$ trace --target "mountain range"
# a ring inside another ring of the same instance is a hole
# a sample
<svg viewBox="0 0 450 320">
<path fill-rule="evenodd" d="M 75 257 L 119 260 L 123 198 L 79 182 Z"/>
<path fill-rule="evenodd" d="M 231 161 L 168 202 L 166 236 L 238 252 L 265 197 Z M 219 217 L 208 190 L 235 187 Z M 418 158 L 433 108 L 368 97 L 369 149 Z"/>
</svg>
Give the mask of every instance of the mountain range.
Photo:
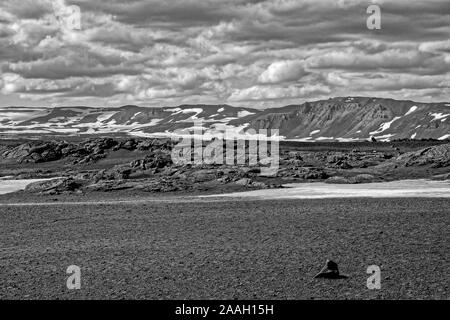
<svg viewBox="0 0 450 320">
<path fill-rule="evenodd" d="M 380 141 L 386 141 L 398 139 L 426 139 L 430 138 L 443 140 L 450 138 L 450 103 L 424 103 L 404 100 L 364 97 L 338 97 L 277 108 L 269 108 L 263 110 L 222 105 L 182 105 L 175 107 L 149 107 L 129 105 L 120 107 L 99 108 L 82 106 L 68 107 L 22 107 L 16 106 L 0 107 L 0 134 L 3 138 L 8 137 L 54 135 L 70 136 L 124 134 L 135 136 L 173 136 L 178 129 L 192 130 L 201 123 L 203 134 L 215 135 L 227 129 L 241 135 L 248 129 L 253 129 L 257 132 L 262 129 L 269 129 L 269 134 L 273 134 L 272 129 L 278 129 L 280 139 L 303 141 L 351 141 L 366 140 L 373 136 Z"/>
</svg>

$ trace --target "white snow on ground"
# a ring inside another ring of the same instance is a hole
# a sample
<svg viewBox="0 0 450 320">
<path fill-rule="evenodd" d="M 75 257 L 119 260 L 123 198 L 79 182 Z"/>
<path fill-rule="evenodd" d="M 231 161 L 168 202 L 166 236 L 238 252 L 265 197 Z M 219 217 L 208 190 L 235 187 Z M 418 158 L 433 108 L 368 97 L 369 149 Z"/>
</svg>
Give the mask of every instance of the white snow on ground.
<svg viewBox="0 0 450 320">
<path fill-rule="evenodd" d="M 10 120 L 12 125 L 22 122 L 38 117 L 44 116 L 50 113 L 51 111 L 52 110 L 42 109 L 30 109 L 30 111 L 16 112 L 8 112 L 7 109 L 0 108 L 0 121 L 6 120 Z"/>
<path fill-rule="evenodd" d="M 139 130 L 128 133 L 132 136 L 133 136 L 145 138 L 153 137 L 154 138 L 161 138 L 170 137 L 173 135 L 170 133 L 147 133 L 140 130 Z"/>
<path fill-rule="evenodd" d="M 172 108 L 170 109 L 165 109 L 162 111 L 168 112 L 172 112 L 174 114 L 178 114 L 182 112 L 184 110 L 180 108 Z"/>
<path fill-rule="evenodd" d="M 238 118 L 244 117 L 246 116 L 256 114 L 245 110 L 243 111 L 239 111 L 237 117 L 238 115 Z"/>
<path fill-rule="evenodd" d="M 320 132 L 320 130 L 315 130 L 311 132 L 310 133 L 309 135 L 311 136 Z"/>
<path fill-rule="evenodd" d="M 334 137 L 319 137 L 315 139 L 316 141 L 327 140 L 334 140 Z"/>
<path fill-rule="evenodd" d="M 33 134 L 44 134 L 52 132 L 46 129 L 36 129 L 28 130 L 24 129 L 26 130 L 9 130 L 1 131 L 1 133 L 6 134 L 20 134 L 24 133 Z"/>
<path fill-rule="evenodd" d="M 413 133 L 415 134 L 411 135 L 411 139 L 415 139 L 415 138 L 417 135 L 417 133 Z"/>
<path fill-rule="evenodd" d="M 285 139 L 285 141 L 289 141 L 304 142 L 312 142 L 315 140 L 312 140 L 312 137 L 307 137 L 305 138 L 299 138 L 289 139 Z"/>
<path fill-rule="evenodd" d="M 64 124 L 63 125 L 57 124 L 52 123 L 54 124 L 45 123 L 41 124 L 34 122 L 36 124 L 24 125 L 14 125 L 16 126 L 2 125 L 1 128 L 4 129 L 12 129 L 20 131 L 22 130 L 35 129 L 41 129 L 41 130 L 45 129 L 49 129 L 49 127 L 54 127 L 55 125 L 59 127 L 63 126 Z"/>
<path fill-rule="evenodd" d="M 350 142 L 359 141 L 362 139 L 356 138 L 338 138 L 336 139 L 340 142 Z"/>
<path fill-rule="evenodd" d="M 60 133 L 76 133 L 80 130 L 76 128 L 48 128 L 47 130 L 51 132 Z"/>
<path fill-rule="evenodd" d="M 59 116 L 61 117 L 56 117 L 48 120 L 49 122 L 56 123 L 60 123 L 66 119 L 64 116 Z"/>
<path fill-rule="evenodd" d="M 210 128 L 192 126 L 176 132 L 166 132 L 146 133 L 141 130 L 130 132 L 130 135 L 142 137 L 158 137 L 185 138 L 209 140 L 216 138 L 223 139 L 225 130 L 229 138 L 232 137 L 235 139 L 250 140 L 284 140 L 285 136 L 279 136 L 273 135 L 269 137 L 263 134 L 257 132 L 254 134 L 244 130 L 249 126 L 249 122 L 236 127 L 231 125 L 220 123 L 216 123 Z M 194 131 L 196 129 L 198 133 Z"/>
<path fill-rule="evenodd" d="M 394 134 L 388 134 L 380 136 L 375 136 L 375 138 L 379 141 L 386 142 L 390 141 L 390 138 L 394 136 Z"/>
<path fill-rule="evenodd" d="M 342 138 L 340 137 L 336 138 L 332 137 L 318 137 L 317 139 L 310 136 L 311 137 L 300 138 L 280 139 L 281 140 L 289 141 L 304 142 L 311 142 L 329 140 L 337 140 L 340 142 L 347 142 L 360 141 L 363 139 L 359 138 Z"/>
<path fill-rule="evenodd" d="M 450 114 L 436 113 L 430 113 L 429 115 L 433 116 L 434 118 L 429 122 L 439 120 L 450 116 Z"/>
<path fill-rule="evenodd" d="M 132 116 L 130 120 L 133 119 L 135 119 L 138 115 L 142 113 L 143 112 L 138 112 L 136 113 Z"/>
<path fill-rule="evenodd" d="M 361 130 L 357 130 L 359 131 L 356 131 L 356 133 L 361 133 Z"/>
<path fill-rule="evenodd" d="M 439 138 L 437 139 L 439 140 L 444 140 L 450 138 L 450 134 L 447 134 L 443 136 Z"/>
<path fill-rule="evenodd" d="M 213 197 L 227 197 L 270 200 L 277 199 L 313 199 L 336 198 L 363 198 L 367 197 L 371 198 L 418 197 L 436 198 L 437 197 L 450 198 L 450 181 L 416 180 L 403 180 L 399 181 L 359 184 L 341 184 L 337 185 L 320 182 L 316 183 L 310 183 L 288 184 L 282 189 L 268 189 L 215 195 L 201 196 L 206 198 Z"/>
<path fill-rule="evenodd" d="M 0 112 L 0 121 L 4 120 L 8 120 L 13 122 L 24 121 L 33 118 L 33 116 L 31 113 L 27 112 Z"/>
<path fill-rule="evenodd" d="M 0 185 L 0 194 L 4 194 L 13 192 L 25 189 L 26 186 L 31 183 L 39 181 L 43 181 L 55 179 L 53 178 L 49 179 L 34 179 L 14 180 L 3 180 L 2 178 Z"/>
<path fill-rule="evenodd" d="M 416 125 L 416 129 L 420 128 L 421 126 L 422 125 L 418 125 L 417 127 Z"/>
<path fill-rule="evenodd" d="M 230 135 L 235 137 L 238 138 L 243 138 L 247 137 L 247 138 L 251 135 L 244 132 L 244 129 L 249 126 L 249 122 L 236 127 L 225 123 L 216 123 L 214 124 L 213 124 L 211 129 L 207 130 L 205 134 L 207 138 L 206 137 L 207 140 L 211 138 L 216 137 L 222 138 L 225 131 Z"/>
<path fill-rule="evenodd" d="M 178 107 L 176 108 L 164 109 L 165 112 L 171 112 L 174 114 L 172 115 L 179 114 L 186 114 L 195 113 L 195 115 L 193 115 L 188 119 L 193 120 L 198 119 L 197 116 L 204 111 L 202 108 L 190 108 L 182 109 Z"/>
<path fill-rule="evenodd" d="M 153 126 L 157 124 L 163 120 L 164 119 L 157 118 L 153 118 L 155 119 L 152 119 L 150 123 L 143 124 L 143 125 L 148 126 Z M 140 124 L 136 123 L 133 125 L 140 126 L 141 126 Z"/>
<path fill-rule="evenodd" d="M 412 113 L 417 110 L 418 107 L 417 106 L 413 106 L 405 113 L 405 117 L 406 116 Z"/>
<path fill-rule="evenodd" d="M 0 107 L 0 111 L 2 110 L 6 112 L 12 110 L 15 112 L 20 111 L 27 112 L 31 112 L 46 111 L 51 111 L 50 109 L 43 107 L 23 107 L 11 106 L 8 106 L 4 107 Z"/>
<path fill-rule="evenodd" d="M 55 126 L 61 127 L 60 128 L 69 126 L 79 122 L 90 113 L 85 111 L 84 112 L 76 116 L 69 117 L 65 116 L 61 116 L 49 119 L 47 123 L 40 123 L 36 121 L 32 121 L 33 125 L 21 126 L 20 124 L 18 125 L 11 126 L 11 128 L 18 129 L 23 128 L 21 127 L 30 128 L 37 128 L 35 127 L 49 129 L 54 129 L 54 125 Z M 41 114 L 37 115 L 39 116 L 39 117 L 44 115 Z M 66 109 L 69 110 L 70 108 Z"/>
<path fill-rule="evenodd" d="M 133 119 L 142 112 L 135 113 L 127 124 L 117 124 L 116 121 L 111 119 L 119 111 L 108 111 L 102 112 L 82 109 L 80 108 L 65 108 L 64 110 L 80 112 L 76 116 L 68 117 L 60 116 L 50 119 L 45 123 L 41 123 L 35 122 L 29 125 L 20 125 L 20 122 L 30 120 L 36 117 L 46 116 L 52 109 L 27 109 L 22 112 L 11 112 L 6 108 L 0 108 L 0 120 L 16 120 L 17 122 L 2 123 L 0 132 L 6 134 L 22 133 L 35 134 L 62 133 L 77 134 L 77 133 L 84 134 L 100 133 L 104 134 L 122 132 L 127 133 L 137 129 L 154 126 L 164 119 L 153 119 L 148 123 L 139 124 L 138 122 L 131 123 Z M 172 111 L 189 114 L 194 113 L 187 121 L 196 120 L 199 113 L 203 112 L 203 109 L 199 108 L 184 109 L 176 108 Z M 82 119 L 91 114 L 95 117 L 93 122 L 81 123 Z M 226 121 L 232 120 L 228 118 Z"/>
<path fill-rule="evenodd" d="M 62 126 L 73 125 L 73 124 L 78 123 L 83 119 L 85 115 L 80 115 L 82 116 L 71 117 L 67 118 L 66 122 L 62 122 L 58 123 L 58 126 Z"/>
<path fill-rule="evenodd" d="M 371 135 L 377 134 L 385 131 L 390 128 L 391 124 L 402 117 L 394 117 L 391 121 L 381 124 L 379 129 L 375 130 L 377 131 L 370 132 Z"/>
<path fill-rule="evenodd" d="M 219 113 L 224 111 L 224 108 L 223 107 L 217 110 L 218 113 L 219 111 Z"/>
<path fill-rule="evenodd" d="M 215 119 L 216 118 L 208 119 L 200 118 L 195 120 L 200 121 L 206 123 L 221 123 L 219 122 L 226 123 L 230 121 L 238 118 L 233 118 L 229 117 L 231 118 Z M 187 120 L 189 121 L 185 121 L 183 120 L 179 122 L 195 122 L 191 119 Z"/>
<path fill-rule="evenodd" d="M 106 112 L 102 114 L 97 117 L 97 122 L 103 123 L 104 122 L 109 119 L 113 116 L 119 112 L 115 111 L 113 112 Z"/>
<path fill-rule="evenodd" d="M 190 108 L 186 109 L 181 109 L 181 113 L 184 114 L 196 113 L 188 118 L 182 121 L 187 121 L 194 120 L 198 119 L 198 115 L 203 112 L 203 109 L 201 108 Z"/>
<path fill-rule="evenodd" d="M 92 134 L 93 132 L 98 133 L 106 134 L 107 133 L 132 133 L 132 131 L 139 129 L 141 130 L 155 125 L 164 119 L 159 119 L 155 118 L 148 123 L 143 123 L 143 124 L 136 122 L 130 124 L 118 125 L 111 122 L 107 123 L 85 123 L 76 125 L 73 127 L 82 128 L 90 127 L 90 129 L 85 132 L 80 132 L 80 134 Z M 51 128 L 48 130 L 52 130 Z"/>
</svg>

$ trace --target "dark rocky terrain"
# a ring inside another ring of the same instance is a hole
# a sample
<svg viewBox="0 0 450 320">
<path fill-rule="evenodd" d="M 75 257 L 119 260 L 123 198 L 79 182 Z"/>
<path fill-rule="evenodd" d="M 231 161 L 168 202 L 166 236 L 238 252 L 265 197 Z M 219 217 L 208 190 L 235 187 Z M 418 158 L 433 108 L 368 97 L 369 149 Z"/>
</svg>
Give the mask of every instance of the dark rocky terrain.
<svg viewBox="0 0 450 320">
<path fill-rule="evenodd" d="M 54 194 L 69 192 L 84 193 L 98 191 L 108 191 L 129 189 L 150 192 L 185 192 L 208 191 L 222 192 L 256 188 L 276 188 L 286 183 L 324 181 L 328 183 L 363 183 L 404 179 L 428 178 L 445 180 L 450 178 L 450 144 L 440 141 L 400 141 L 393 143 L 342 143 L 338 144 L 316 143 L 282 143 L 280 149 L 280 161 L 278 170 L 274 176 L 264 176 L 259 166 L 204 164 L 174 164 L 170 153 L 176 142 L 168 139 L 145 139 L 127 138 L 123 139 L 97 138 L 78 141 L 4 141 L 0 146 L 0 177 L 8 177 L 16 179 L 35 178 L 56 178 L 51 180 L 30 184 L 25 191 L 33 193 Z"/>
</svg>

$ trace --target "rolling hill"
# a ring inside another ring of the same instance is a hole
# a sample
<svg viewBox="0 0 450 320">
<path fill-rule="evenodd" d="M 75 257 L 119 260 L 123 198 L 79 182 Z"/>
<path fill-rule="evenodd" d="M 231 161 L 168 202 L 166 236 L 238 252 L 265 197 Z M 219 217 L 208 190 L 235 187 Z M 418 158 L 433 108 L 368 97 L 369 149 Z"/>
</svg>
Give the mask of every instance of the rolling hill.
<svg viewBox="0 0 450 320">
<path fill-rule="evenodd" d="M 0 108 L 0 136 L 7 137 L 53 135 L 63 136 L 123 134 L 138 136 L 170 136 L 180 129 L 192 130 L 201 123 L 203 132 L 213 136 L 227 130 L 242 134 L 249 129 L 259 130 L 264 129 L 278 129 L 280 138 L 287 140 L 310 141 L 349 141 L 366 140 L 372 136 L 381 141 L 407 138 L 414 139 L 424 139 L 431 138 L 443 140 L 450 137 L 450 103 L 423 103 L 380 98 L 360 97 L 338 97 L 319 101 L 262 110 L 221 105 L 181 105 L 177 107 L 164 107 L 152 108 L 129 105 L 116 108 L 98 108 L 82 106 L 45 108 L 12 106 Z"/>
</svg>

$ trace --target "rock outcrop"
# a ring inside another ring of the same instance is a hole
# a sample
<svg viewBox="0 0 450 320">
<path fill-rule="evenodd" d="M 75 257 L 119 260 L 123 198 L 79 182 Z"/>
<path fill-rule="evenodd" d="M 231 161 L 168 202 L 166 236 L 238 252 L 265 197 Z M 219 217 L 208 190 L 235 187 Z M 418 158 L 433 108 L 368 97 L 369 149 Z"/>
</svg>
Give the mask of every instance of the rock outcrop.
<svg viewBox="0 0 450 320">
<path fill-rule="evenodd" d="M 396 162 L 404 164 L 406 166 L 420 166 L 429 165 L 434 168 L 445 167 L 450 167 L 450 144 L 444 144 L 442 145 L 434 146 L 430 147 L 414 152 L 410 152 L 402 155 L 396 158 Z"/>
<path fill-rule="evenodd" d="M 56 194 L 75 191 L 80 189 L 86 182 L 81 180 L 76 180 L 72 178 L 58 178 L 56 179 L 51 179 L 51 180 L 35 182 L 28 185 L 25 189 L 25 191 L 33 193 Z"/>
<path fill-rule="evenodd" d="M 108 152 L 124 149 L 131 151 L 138 150 L 161 150 L 166 152 L 165 156 L 160 154 L 152 153 L 151 156 L 157 159 L 146 159 L 146 162 L 156 162 L 156 166 L 161 166 L 162 161 L 168 161 L 167 157 L 167 153 L 171 148 L 172 143 L 168 140 L 151 139 L 145 140 L 130 139 L 120 142 L 111 138 L 99 138 L 95 139 L 90 139 L 77 143 L 71 143 L 64 141 L 34 142 L 30 142 L 10 147 L 3 147 L 0 151 L 0 159 L 13 159 L 20 163 L 26 162 L 37 163 L 49 162 L 68 158 L 72 159 L 72 164 L 82 164 L 94 162 L 106 157 Z"/>
<path fill-rule="evenodd" d="M 0 150 L 3 160 L 24 164 L 31 162 L 28 166 L 35 167 L 34 163 L 41 163 L 59 161 L 65 170 L 52 173 L 63 178 L 33 183 L 26 188 L 27 192 L 52 194 L 65 192 L 104 191 L 131 189 L 153 192 L 164 192 L 203 189 L 224 186 L 235 186 L 239 188 L 268 188 L 285 183 L 307 181 L 322 181 L 335 184 L 350 184 L 367 183 L 405 178 L 411 178 L 406 174 L 413 173 L 413 178 L 430 178 L 444 180 L 449 178 L 447 169 L 450 165 L 450 144 L 441 144 L 402 154 L 396 149 L 386 149 L 382 152 L 370 149 L 365 151 L 354 149 L 348 152 L 338 151 L 286 151 L 280 153 L 280 165 L 276 168 L 266 168 L 257 166 L 206 164 L 177 164 L 172 161 L 171 152 L 173 145 L 172 141 L 165 139 L 137 139 L 131 138 L 120 140 L 109 138 L 90 139 L 77 143 L 62 141 L 30 142 L 9 146 L 2 146 Z M 16 178 L 34 178 L 51 176 L 52 172 L 46 165 L 45 170 L 35 169 L 35 176 L 30 170 L 16 174 Z M 110 162 L 116 152 L 130 161 L 124 162 Z M 274 169 L 272 174 L 267 176 L 264 169 Z M 109 158 L 104 162 L 95 162 L 104 158 Z M 93 165 L 97 165 L 97 169 L 89 169 Z"/>
</svg>

